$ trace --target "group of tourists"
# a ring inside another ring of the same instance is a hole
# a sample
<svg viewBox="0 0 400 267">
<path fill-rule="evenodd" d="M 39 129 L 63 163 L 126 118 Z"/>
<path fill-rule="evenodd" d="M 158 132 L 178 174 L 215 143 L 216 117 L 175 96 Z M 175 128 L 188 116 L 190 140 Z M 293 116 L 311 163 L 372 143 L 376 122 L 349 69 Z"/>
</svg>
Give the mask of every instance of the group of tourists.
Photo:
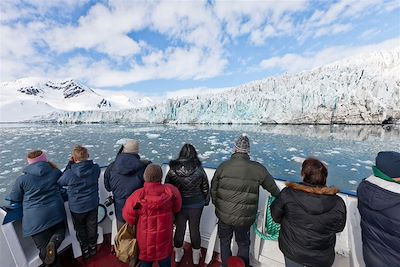
<svg viewBox="0 0 400 267">
<path fill-rule="evenodd" d="M 218 235 L 220 243 L 222 266 L 227 267 L 232 258 L 231 243 L 234 232 L 238 250 L 237 255 L 246 267 L 250 266 L 250 230 L 255 221 L 258 208 L 260 186 L 275 198 L 270 208 L 273 220 L 281 225 L 279 237 L 279 246 L 285 257 L 285 263 L 287 267 L 310 266 L 333 266 L 335 254 L 336 233 L 343 231 L 346 224 L 346 204 L 337 194 L 339 190 L 333 187 L 327 187 L 328 170 L 324 163 L 315 158 L 308 158 L 303 162 L 301 172 L 302 183 L 287 183 L 281 192 L 273 177 L 263 165 L 250 159 L 250 141 L 246 135 L 242 135 L 236 140 L 231 158 L 220 165 L 216 170 L 210 184 L 194 146 L 190 144 L 184 144 L 176 160 L 170 160 L 168 172 L 162 184 L 163 173 L 160 166 L 139 158 L 139 141 L 130 139 L 122 146 L 115 159 L 107 168 L 104 175 L 104 186 L 113 196 L 118 229 L 125 223 L 135 227 L 139 253 L 140 266 L 147 267 L 157 261 L 160 267 L 171 266 L 171 256 L 174 250 L 175 262 L 180 263 L 185 253 L 184 243 L 187 221 L 189 228 L 193 265 L 198 266 L 201 256 L 200 222 L 203 209 L 212 201 L 218 221 Z M 100 168 L 90 160 L 88 150 L 81 146 L 76 146 L 63 173 L 50 161 L 42 150 L 31 151 L 27 157 L 28 165 L 17 179 L 10 195 L 12 201 L 23 202 L 23 236 L 31 236 L 39 250 L 39 257 L 46 266 L 58 266 L 57 250 L 65 236 L 65 211 L 61 188 L 66 187 L 71 215 L 84 261 L 97 254 L 97 213 L 99 201 L 98 186 Z M 374 174 L 361 182 L 358 189 L 358 206 L 361 218 L 364 260 L 367 266 L 391 266 L 400 259 L 400 152 L 379 152 L 373 169 Z"/>
</svg>

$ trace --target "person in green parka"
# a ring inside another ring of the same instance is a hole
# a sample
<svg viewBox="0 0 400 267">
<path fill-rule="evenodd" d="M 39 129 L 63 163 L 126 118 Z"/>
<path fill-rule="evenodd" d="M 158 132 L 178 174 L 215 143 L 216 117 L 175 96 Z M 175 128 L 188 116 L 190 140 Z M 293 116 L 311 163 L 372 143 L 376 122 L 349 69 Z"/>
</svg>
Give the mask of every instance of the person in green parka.
<svg viewBox="0 0 400 267">
<path fill-rule="evenodd" d="M 234 147 L 234 152 L 229 160 L 222 163 L 217 169 L 213 177 L 211 184 L 211 191 L 212 201 L 215 206 L 215 211 L 218 218 L 218 235 L 220 239 L 221 255 L 223 266 L 227 266 L 227 260 L 232 254 L 230 247 L 233 231 L 238 247 L 238 256 L 242 258 L 245 262 L 246 266 L 249 266 L 250 227 L 255 222 L 259 198 L 259 185 L 268 191 L 274 196 L 278 196 L 280 191 L 271 175 L 263 165 L 255 161 L 250 160 L 249 154 L 250 150 L 250 145 L 249 138 L 243 133 L 237 140 Z"/>
</svg>

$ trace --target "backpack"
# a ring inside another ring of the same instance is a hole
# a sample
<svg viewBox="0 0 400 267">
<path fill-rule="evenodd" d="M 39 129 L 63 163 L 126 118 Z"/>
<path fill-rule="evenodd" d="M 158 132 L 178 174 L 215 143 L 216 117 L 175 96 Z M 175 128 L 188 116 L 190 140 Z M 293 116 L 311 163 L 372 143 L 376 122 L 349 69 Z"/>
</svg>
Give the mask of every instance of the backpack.
<svg viewBox="0 0 400 267">
<path fill-rule="evenodd" d="M 138 248 L 135 231 L 135 226 L 131 227 L 129 224 L 125 223 L 119 230 L 115 238 L 115 249 L 116 257 L 121 261 L 125 263 L 129 263 L 129 266 L 136 266 L 138 259 Z"/>
</svg>

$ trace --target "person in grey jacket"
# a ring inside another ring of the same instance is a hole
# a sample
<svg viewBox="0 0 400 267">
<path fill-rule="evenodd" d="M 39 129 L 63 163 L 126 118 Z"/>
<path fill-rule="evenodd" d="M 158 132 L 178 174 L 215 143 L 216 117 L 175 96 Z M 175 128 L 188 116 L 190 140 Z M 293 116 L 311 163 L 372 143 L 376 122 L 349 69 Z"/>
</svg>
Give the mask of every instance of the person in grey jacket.
<svg viewBox="0 0 400 267">
<path fill-rule="evenodd" d="M 27 156 L 28 165 L 23 170 L 24 174 L 18 177 L 13 187 L 9 197 L 12 202 L 22 202 L 23 212 L 22 224 L 24 237 L 31 236 L 36 246 L 39 250 L 39 257 L 46 265 L 53 266 L 57 266 L 57 249 L 61 244 L 65 236 L 65 221 L 66 217 L 65 213 L 64 204 L 57 181 L 62 173 L 53 163 L 49 162 L 45 153 L 40 150 L 31 151 Z"/>
<path fill-rule="evenodd" d="M 274 196 L 278 196 L 280 191 L 271 175 L 263 165 L 255 161 L 251 161 L 249 156 L 250 148 L 249 138 L 243 134 L 238 139 L 235 144 L 234 152 L 230 159 L 222 163 L 217 169 L 211 183 L 211 192 L 212 200 L 215 206 L 216 215 L 219 219 L 218 226 L 218 235 L 220 239 L 221 255 L 223 266 L 226 266 L 226 261 L 232 254 L 230 247 L 233 231 L 235 234 L 235 238 L 238 245 L 238 256 L 244 260 L 248 267 L 249 263 L 250 227 L 255 222 L 259 198 L 259 185 L 268 191 Z"/>
<path fill-rule="evenodd" d="M 90 256 L 95 256 L 97 252 L 97 220 L 99 199 L 98 186 L 98 181 L 100 173 L 100 167 L 91 160 L 89 160 L 89 154 L 86 148 L 79 145 L 74 147 L 70 161 L 66 168 L 66 170 L 58 181 L 59 185 L 68 187 L 67 188 L 69 207 L 78 239 L 80 244 L 84 260 L 88 260 Z"/>
</svg>

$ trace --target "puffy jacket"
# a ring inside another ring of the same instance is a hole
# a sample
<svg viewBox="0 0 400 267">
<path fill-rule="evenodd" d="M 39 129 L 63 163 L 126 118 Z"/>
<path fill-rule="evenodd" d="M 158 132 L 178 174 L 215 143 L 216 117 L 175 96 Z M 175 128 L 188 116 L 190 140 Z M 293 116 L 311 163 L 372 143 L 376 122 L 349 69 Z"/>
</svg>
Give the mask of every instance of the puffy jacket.
<svg viewBox="0 0 400 267">
<path fill-rule="evenodd" d="M 211 183 L 211 190 L 212 200 L 216 209 L 216 216 L 225 224 L 236 226 L 249 226 L 253 224 L 255 220 L 258 207 L 259 195 L 259 187 L 260 185 L 274 196 L 279 195 L 279 188 L 277 187 L 273 178 L 262 164 L 250 160 L 248 154 L 240 153 L 234 153 L 230 160 L 223 162 L 217 169 Z"/>
<path fill-rule="evenodd" d="M 293 261 L 306 266 L 323 267 L 332 265 L 334 261 L 335 255 L 334 249 L 336 240 L 336 233 L 343 231 L 346 221 L 346 207 L 343 199 L 335 194 L 339 191 L 335 188 L 321 187 L 315 187 L 302 184 L 288 183 L 286 188 L 284 188 L 278 197 L 271 205 L 271 214 L 275 222 L 280 223 L 281 227 L 279 238 L 279 246 L 284 255 Z"/>
<path fill-rule="evenodd" d="M 104 184 L 107 191 L 112 191 L 114 196 L 116 216 L 118 220 L 123 222 L 122 213 L 122 209 L 124 205 L 127 198 L 136 190 L 142 187 L 144 182 L 143 177 L 144 171 L 148 163 L 140 160 L 139 154 L 122 153 L 116 156 L 116 160 L 108 166 L 105 172 L 104 177 Z"/>
<path fill-rule="evenodd" d="M 91 160 L 86 160 L 81 162 L 73 164 L 69 164 L 63 174 L 58 181 L 58 184 L 62 186 L 67 186 L 67 190 L 69 206 L 71 211 L 75 213 L 83 213 L 96 209 L 99 203 L 98 182 L 100 171 L 100 167 Z"/>
<path fill-rule="evenodd" d="M 363 254 L 365 263 L 367 267 L 394 266 L 396 262 L 400 264 L 400 184 L 393 182 L 389 182 L 374 176 L 370 176 L 362 181 L 359 185 L 357 192 L 358 196 L 358 207 L 361 217 L 361 223 L 363 247 Z"/>
<path fill-rule="evenodd" d="M 139 259 L 143 261 L 154 261 L 164 259 L 171 255 L 172 251 L 173 222 L 175 213 L 179 212 L 182 206 L 182 202 L 180 194 L 176 187 L 168 184 L 163 185 L 159 183 L 153 183 L 145 182 L 143 188 L 136 191 L 128 198 L 123 209 L 123 217 L 128 224 L 132 225 L 136 225 L 136 237 L 138 242 L 139 252 Z"/>
<path fill-rule="evenodd" d="M 17 202 L 22 202 L 23 210 L 23 217 L 22 221 L 23 225 L 23 234 L 25 237 L 34 235 L 47 229 L 65 220 L 65 213 L 64 204 L 57 181 L 62 174 L 60 170 L 54 168 L 47 162 L 39 162 L 26 166 L 23 171 L 24 174 L 18 177 L 10 194 L 10 200 Z"/>
<path fill-rule="evenodd" d="M 170 161 L 170 169 L 166 176 L 165 183 L 170 183 L 176 187 L 177 187 L 181 194 L 182 198 L 182 202 L 183 206 L 191 205 L 195 204 L 208 205 L 210 199 L 209 186 L 207 175 L 202 167 L 200 162 L 193 160 L 181 160 L 174 160 Z"/>
</svg>

